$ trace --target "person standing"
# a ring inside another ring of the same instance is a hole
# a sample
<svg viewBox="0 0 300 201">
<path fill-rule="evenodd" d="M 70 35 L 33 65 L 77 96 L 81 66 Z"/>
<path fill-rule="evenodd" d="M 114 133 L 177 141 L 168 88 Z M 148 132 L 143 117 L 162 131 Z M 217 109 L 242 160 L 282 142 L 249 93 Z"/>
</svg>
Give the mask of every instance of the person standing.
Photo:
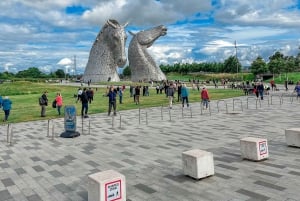
<svg viewBox="0 0 300 201">
<path fill-rule="evenodd" d="M 48 97 L 48 93 L 49 92 L 45 91 L 40 98 L 39 103 L 41 107 L 41 117 L 46 117 L 46 107 L 48 104 L 48 100 L 47 95 Z"/>
<path fill-rule="evenodd" d="M 136 105 L 140 103 L 140 88 L 142 87 L 137 85 L 135 88 L 135 101 Z"/>
<path fill-rule="evenodd" d="M 84 118 L 88 118 L 88 114 L 87 116 L 88 110 L 88 97 L 86 91 L 88 89 L 84 88 L 81 95 L 81 101 L 82 105 L 81 112 L 81 116 Z"/>
<path fill-rule="evenodd" d="M 174 83 L 169 83 L 171 84 L 167 87 L 166 94 L 168 98 L 169 104 L 169 109 L 172 109 L 172 107 L 174 96 L 175 90 L 173 84 Z"/>
<path fill-rule="evenodd" d="M 119 103 L 122 104 L 123 96 L 123 90 L 121 87 L 118 92 L 119 98 Z"/>
<path fill-rule="evenodd" d="M 294 90 L 297 94 L 297 99 L 299 99 L 300 95 L 300 81 L 298 81 L 296 86 L 295 86 Z"/>
<path fill-rule="evenodd" d="M 262 101 L 263 99 L 264 91 L 264 87 L 263 82 L 260 82 L 260 83 L 257 88 L 259 95 L 261 99 Z"/>
<path fill-rule="evenodd" d="M 3 122 L 7 121 L 10 113 L 12 102 L 8 97 L 9 96 L 5 96 L 3 100 L 2 99 L 2 104 L 1 104 L 5 115 L 3 121 Z"/>
<path fill-rule="evenodd" d="M 181 101 L 182 99 L 182 93 L 181 95 L 182 91 L 181 88 L 182 90 L 182 84 L 180 83 L 178 83 L 177 90 L 178 95 L 178 99 L 177 102 Z"/>
<path fill-rule="evenodd" d="M 118 91 L 114 90 L 114 86 L 111 86 L 107 94 L 107 95 L 109 98 L 108 116 L 110 116 L 112 108 L 113 108 L 114 112 L 114 115 L 116 115 L 116 100 L 117 92 Z"/>
<path fill-rule="evenodd" d="M 201 98 L 203 106 L 203 108 L 204 106 L 206 110 L 208 107 L 208 103 L 210 99 L 208 92 L 208 89 L 207 91 L 206 86 L 203 86 L 203 89 L 201 91 Z"/>
<path fill-rule="evenodd" d="M 186 102 L 187 106 L 188 107 L 189 107 L 189 103 L 188 99 L 189 93 L 188 87 L 187 89 L 185 82 L 181 87 L 181 95 L 182 103 L 182 107 L 184 107 L 184 102 Z"/>
<path fill-rule="evenodd" d="M 55 99 L 56 103 L 56 105 L 59 117 L 61 114 L 61 108 L 63 104 L 63 100 L 61 94 L 62 93 L 57 93 L 57 95 Z"/>
</svg>

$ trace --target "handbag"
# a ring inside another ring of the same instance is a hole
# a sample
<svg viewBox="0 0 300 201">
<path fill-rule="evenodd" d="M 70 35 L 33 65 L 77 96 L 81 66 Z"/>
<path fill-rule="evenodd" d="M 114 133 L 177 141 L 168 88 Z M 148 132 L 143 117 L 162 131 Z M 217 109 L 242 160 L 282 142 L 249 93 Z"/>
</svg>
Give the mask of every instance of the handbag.
<svg viewBox="0 0 300 201">
<path fill-rule="evenodd" d="M 52 103 L 52 107 L 55 108 L 56 108 L 56 101 L 55 99 Z"/>
</svg>

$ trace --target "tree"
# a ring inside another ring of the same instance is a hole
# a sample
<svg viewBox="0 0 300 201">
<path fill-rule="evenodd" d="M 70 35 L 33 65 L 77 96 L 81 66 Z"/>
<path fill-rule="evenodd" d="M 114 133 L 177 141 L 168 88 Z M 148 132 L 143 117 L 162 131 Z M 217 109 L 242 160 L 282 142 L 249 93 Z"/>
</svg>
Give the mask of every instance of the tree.
<svg viewBox="0 0 300 201">
<path fill-rule="evenodd" d="M 63 69 L 59 69 L 55 71 L 55 73 L 56 77 L 61 78 L 65 78 L 65 73 Z"/>
<path fill-rule="evenodd" d="M 124 69 L 122 74 L 124 75 L 122 76 L 129 76 L 127 77 L 131 76 L 131 70 L 129 66 L 126 66 Z"/>
<path fill-rule="evenodd" d="M 224 67 L 223 72 L 228 73 L 237 73 L 241 71 L 241 65 L 237 58 L 234 56 L 230 56 L 229 58 L 224 61 Z"/>
<path fill-rule="evenodd" d="M 278 51 L 276 52 L 275 53 L 275 54 L 269 57 L 270 60 L 268 64 L 269 71 L 274 74 L 277 73 L 281 73 L 285 66 L 284 55 Z"/>
<path fill-rule="evenodd" d="M 16 74 L 16 77 L 23 78 L 39 78 L 46 77 L 46 75 L 39 70 L 39 69 L 35 67 L 31 67 L 26 70 L 20 71 Z"/>
<path fill-rule="evenodd" d="M 255 75 L 264 73 L 268 72 L 268 67 L 266 63 L 265 62 L 262 57 L 258 56 L 256 59 L 256 60 L 253 61 L 250 68 L 252 74 L 253 73 Z"/>
</svg>

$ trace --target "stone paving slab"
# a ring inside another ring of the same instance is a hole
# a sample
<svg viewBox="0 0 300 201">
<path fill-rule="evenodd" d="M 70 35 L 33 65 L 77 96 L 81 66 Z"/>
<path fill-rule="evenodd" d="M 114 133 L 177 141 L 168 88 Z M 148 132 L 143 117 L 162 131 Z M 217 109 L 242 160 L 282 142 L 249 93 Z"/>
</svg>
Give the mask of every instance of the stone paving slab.
<svg viewBox="0 0 300 201">
<path fill-rule="evenodd" d="M 13 137 L 12 144 L 7 143 L 6 133 L 7 125 L 1 125 L 0 132 L 0 201 L 88 201 L 87 184 L 87 176 L 96 172 L 112 169 L 125 175 L 127 188 L 127 201 L 260 201 L 270 200 L 279 201 L 300 201 L 300 148 L 288 147 L 285 142 L 284 130 L 293 127 L 299 127 L 299 101 L 287 97 L 271 96 L 262 101 L 258 101 L 252 97 L 243 97 L 221 101 L 211 101 L 209 110 L 201 110 L 200 103 L 193 103 L 190 108 L 182 108 L 176 104 L 172 110 L 164 107 L 125 111 L 120 112 L 116 117 L 109 117 L 104 114 L 91 115 L 89 119 L 84 119 L 83 125 L 81 118 L 77 118 L 77 129 L 82 135 L 78 137 L 71 139 L 57 137 L 64 131 L 64 123 L 62 118 L 53 120 L 54 130 L 51 126 L 48 134 L 48 120 L 12 124 L 13 130 Z M 215 175 L 201 180 L 196 180 L 183 175 L 181 153 L 191 149 L 200 149 L 209 151 L 214 153 Z M 240 155 L 239 139 L 249 136 L 267 138 L 270 156 L 268 160 L 257 162 L 243 160 Z"/>
</svg>

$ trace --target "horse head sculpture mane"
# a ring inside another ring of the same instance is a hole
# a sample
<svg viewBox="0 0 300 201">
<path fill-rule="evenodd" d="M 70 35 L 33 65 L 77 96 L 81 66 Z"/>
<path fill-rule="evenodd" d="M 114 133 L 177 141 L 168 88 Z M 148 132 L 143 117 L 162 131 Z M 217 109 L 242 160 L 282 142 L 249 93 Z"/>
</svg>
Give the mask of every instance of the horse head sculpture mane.
<svg viewBox="0 0 300 201">
<path fill-rule="evenodd" d="M 167 31 L 166 27 L 162 25 L 155 27 L 147 30 L 141 31 L 135 34 L 131 32 L 129 32 L 133 37 L 129 45 L 128 52 L 128 56 L 129 64 L 131 71 L 131 80 L 135 82 L 142 80 L 147 81 L 151 80 L 156 81 L 166 80 L 166 77 L 159 67 L 156 65 L 154 60 L 147 51 L 147 48 L 151 47 L 154 42 L 161 36 L 166 35 Z"/>
<path fill-rule="evenodd" d="M 125 65 L 127 60 L 125 52 L 125 45 L 127 37 L 126 33 L 124 29 L 128 24 L 120 25 L 116 20 L 110 19 L 105 24 L 97 36 L 92 46 L 87 64 L 85 70 L 83 77 L 83 81 L 88 81 L 97 82 L 110 80 L 113 81 L 120 81 L 117 71 L 117 67 L 121 67 Z"/>
</svg>

